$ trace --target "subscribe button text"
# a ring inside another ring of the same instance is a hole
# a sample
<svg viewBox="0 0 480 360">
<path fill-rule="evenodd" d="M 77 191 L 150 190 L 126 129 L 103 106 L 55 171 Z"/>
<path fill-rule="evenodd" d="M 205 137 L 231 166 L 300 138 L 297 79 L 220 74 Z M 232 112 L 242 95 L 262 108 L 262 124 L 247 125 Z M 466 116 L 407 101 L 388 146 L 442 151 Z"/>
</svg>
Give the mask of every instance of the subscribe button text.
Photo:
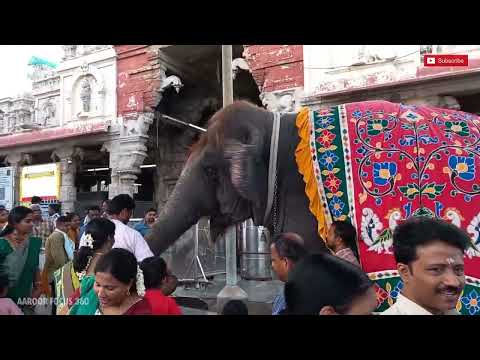
<svg viewBox="0 0 480 360">
<path fill-rule="evenodd" d="M 424 55 L 424 66 L 464 66 L 462 67 L 468 66 L 468 55 L 445 55 L 438 54 L 434 55 Z"/>
</svg>

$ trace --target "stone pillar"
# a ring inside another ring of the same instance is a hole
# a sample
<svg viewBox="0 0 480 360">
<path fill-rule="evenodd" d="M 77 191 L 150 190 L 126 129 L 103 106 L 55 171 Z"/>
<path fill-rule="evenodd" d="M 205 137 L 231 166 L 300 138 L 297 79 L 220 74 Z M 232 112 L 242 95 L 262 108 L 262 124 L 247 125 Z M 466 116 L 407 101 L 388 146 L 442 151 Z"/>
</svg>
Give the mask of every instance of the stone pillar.
<svg viewBox="0 0 480 360">
<path fill-rule="evenodd" d="M 140 166 L 148 155 L 146 144 L 148 140 L 148 128 L 153 121 L 154 113 L 135 113 L 124 114 L 122 119 L 121 135 L 119 139 L 103 145 L 110 153 L 111 183 L 109 189 L 109 200 L 117 195 L 122 194 L 128 194 L 133 197 L 134 193 L 134 184 L 137 179 L 137 175 L 141 172 Z"/>
<path fill-rule="evenodd" d="M 31 157 L 29 154 L 15 153 L 11 153 L 6 156 L 5 161 L 8 165 L 12 167 L 13 171 L 14 181 L 13 180 L 14 188 L 13 190 L 14 194 L 14 206 L 18 206 L 20 203 L 20 190 L 21 168 L 23 165 L 31 163 Z"/>
<path fill-rule="evenodd" d="M 119 174 L 117 190 L 117 195 L 120 194 L 128 194 L 133 197 L 134 196 L 135 188 L 134 184 L 137 179 L 138 178 L 136 174 L 140 172 L 140 163 L 138 166 L 138 172 L 123 172 Z M 142 162 L 143 164 L 143 159 Z"/>
<path fill-rule="evenodd" d="M 137 176 L 141 171 L 140 167 L 146 157 L 146 139 L 136 139 L 130 138 L 128 142 L 124 140 L 119 140 L 109 143 L 111 176 L 111 182 L 109 186 L 109 200 L 120 194 L 128 194 L 133 197 L 135 189 L 134 184 L 138 177 Z"/>
<path fill-rule="evenodd" d="M 76 164 L 76 160 L 72 159 L 61 159 L 60 162 L 61 176 L 60 199 L 62 206 L 62 213 L 70 212 L 74 212 L 76 197 L 77 199 L 77 190 L 75 186 Z"/>
<path fill-rule="evenodd" d="M 62 213 L 70 212 L 74 212 L 75 206 L 75 202 L 77 198 L 77 190 L 75 186 L 75 179 L 77 168 L 78 158 L 83 159 L 83 151 L 79 148 L 69 147 L 71 148 L 65 148 L 57 149 L 52 153 L 51 157 L 54 162 L 59 161 L 60 163 L 61 178 L 60 191 L 60 201 L 62 205 Z"/>
<path fill-rule="evenodd" d="M 117 162 L 118 164 L 118 150 L 117 148 L 119 144 L 118 141 L 110 141 L 103 144 L 101 151 L 109 153 L 109 167 L 111 170 L 111 180 L 109 186 L 109 191 L 108 198 L 111 199 L 117 195 L 117 191 L 119 179 L 118 173 L 114 170 L 118 168 Z"/>
</svg>

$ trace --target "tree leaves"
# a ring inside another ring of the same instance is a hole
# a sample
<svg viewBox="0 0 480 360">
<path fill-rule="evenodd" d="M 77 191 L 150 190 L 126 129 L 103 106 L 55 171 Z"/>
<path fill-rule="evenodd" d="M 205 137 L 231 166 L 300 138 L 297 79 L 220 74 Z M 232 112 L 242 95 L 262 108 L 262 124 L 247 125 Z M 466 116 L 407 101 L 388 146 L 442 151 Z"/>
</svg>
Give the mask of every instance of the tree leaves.
<svg viewBox="0 0 480 360">
<path fill-rule="evenodd" d="M 410 200 L 416 199 L 415 198 L 416 196 L 420 194 L 419 188 L 418 188 L 417 184 L 411 183 L 405 186 L 399 186 L 398 188 L 400 192 Z"/>
<path fill-rule="evenodd" d="M 442 193 L 446 186 L 446 184 L 437 184 L 433 182 L 422 186 L 421 191 L 420 191 L 422 195 L 426 195 L 429 199 L 434 199 Z"/>
<path fill-rule="evenodd" d="M 447 184 L 437 184 L 434 182 L 423 185 L 420 190 L 418 185 L 414 183 L 407 184 L 406 186 L 399 186 L 398 188 L 402 194 L 410 200 L 414 200 L 418 195 L 424 195 L 428 197 L 428 198 L 432 200 L 441 195 Z"/>
</svg>

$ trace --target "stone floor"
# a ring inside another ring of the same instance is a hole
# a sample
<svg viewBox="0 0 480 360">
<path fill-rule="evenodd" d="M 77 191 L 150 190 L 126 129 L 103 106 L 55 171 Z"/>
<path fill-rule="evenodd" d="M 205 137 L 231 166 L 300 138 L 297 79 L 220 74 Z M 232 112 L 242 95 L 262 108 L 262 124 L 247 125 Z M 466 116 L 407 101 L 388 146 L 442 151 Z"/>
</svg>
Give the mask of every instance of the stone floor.
<svg viewBox="0 0 480 360">
<path fill-rule="evenodd" d="M 246 280 L 240 279 L 237 285 L 247 293 L 248 297 L 247 305 L 249 310 L 249 315 L 270 315 L 271 313 L 272 303 L 273 299 L 283 286 L 281 282 L 277 280 L 269 281 L 262 281 Z M 193 287 L 188 288 L 182 287 L 177 288 L 173 296 L 194 297 L 201 299 L 207 303 L 211 312 L 217 312 L 216 308 L 217 294 L 222 290 L 226 283 L 226 279 L 224 274 L 213 277 L 212 284 L 200 289 Z"/>
</svg>

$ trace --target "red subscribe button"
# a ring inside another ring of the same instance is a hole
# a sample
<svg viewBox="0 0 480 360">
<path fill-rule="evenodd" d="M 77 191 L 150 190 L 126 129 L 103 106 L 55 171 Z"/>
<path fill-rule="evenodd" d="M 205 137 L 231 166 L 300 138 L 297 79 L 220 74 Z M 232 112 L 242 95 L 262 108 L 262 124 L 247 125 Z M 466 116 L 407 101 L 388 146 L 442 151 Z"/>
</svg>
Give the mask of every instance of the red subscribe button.
<svg viewBox="0 0 480 360">
<path fill-rule="evenodd" d="M 468 55 L 442 55 L 439 54 L 435 55 L 424 55 L 424 66 L 468 66 Z"/>
</svg>

